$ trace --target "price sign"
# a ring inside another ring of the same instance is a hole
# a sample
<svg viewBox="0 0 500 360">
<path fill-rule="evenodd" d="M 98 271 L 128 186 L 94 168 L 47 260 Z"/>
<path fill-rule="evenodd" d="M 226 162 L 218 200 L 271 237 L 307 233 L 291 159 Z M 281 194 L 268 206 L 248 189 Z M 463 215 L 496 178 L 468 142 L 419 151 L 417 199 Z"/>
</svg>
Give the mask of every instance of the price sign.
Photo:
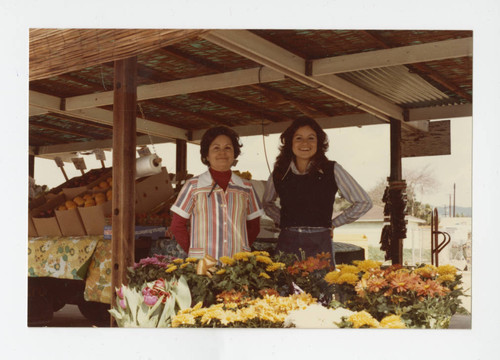
<svg viewBox="0 0 500 360">
<path fill-rule="evenodd" d="M 61 168 L 64 167 L 64 163 L 62 159 L 59 157 L 55 157 L 54 159 L 56 163 L 57 166 Z"/>
<path fill-rule="evenodd" d="M 86 168 L 85 162 L 83 158 L 73 158 L 71 159 L 74 165 L 77 170 L 85 170 Z"/>
<path fill-rule="evenodd" d="M 93 151 L 96 157 L 96 160 L 105 161 L 106 159 L 106 157 L 104 151 L 101 149 L 97 149 Z"/>
<path fill-rule="evenodd" d="M 144 157 L 150 155 L 151 155 L 151 153 L 148 147 L 146 146 L 142 147 L 138 150 L 138 153 L 140 157 Z"/>
</svg>

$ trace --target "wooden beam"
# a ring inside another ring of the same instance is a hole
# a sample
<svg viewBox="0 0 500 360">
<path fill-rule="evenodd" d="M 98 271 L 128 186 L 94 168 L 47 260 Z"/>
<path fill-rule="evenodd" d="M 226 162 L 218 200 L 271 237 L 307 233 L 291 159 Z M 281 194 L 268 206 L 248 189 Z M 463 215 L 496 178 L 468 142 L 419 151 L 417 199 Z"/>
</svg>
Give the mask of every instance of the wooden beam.
<svg viewBox="0 0 500 360">
<path fill-rule="evenodd" d="M 181 188 L 181 180 L 185 180 L 187 173 L 187 144 L 185 140 L 176 139 L 176 176 L 177 188 Z"/>
<path fill-rule="evenodd" d="M 48 111 L 63 115 L 86 120 L 111 126 L 113 126 L 113 112 L 111 111 L 99 108 L 85 109 L 71 111 L 61 110 L 59 106 L 55 106 L 54 98 L 61 100 L 60 98 L 55 97 L 33 91 L 30 91 L 29 101 L 31 105 L 41 108 L 47 109 Z M 137 131 L 142 133 L 160 137 L 174 139 L 178 138 L 188 140 L 187 135 L 187 131 L 184 129 L 147 120 L 137 117 Z M 49 101 L 45 101 L 47 95 Z"/>
<path fill-rule="evenodd" d="M 363 70 L 376 68 L 432 61 L 461 57 L 472 56 L 473 52 L 473 44 L 472 37 L 467 38 L 448 40 L 429 43 L 392 48 L 340 56 L 311 60 L 312 66 L 311 76 L 318 76 Z"/>
<path fill-rule="evenodd" d="M 472 117 L 472 104 L 462 104 L 460 105 L 438 106 L 431 107 L 410 109 L 409 112 L 409 120 L 414 121 L 431 120 L 446 119 L 462 117 Z"/>
<path fill-rule="evenodd" d="M 405 216 L 404 211 L 404 207 L 400 206 L 400 194 L 403 192 L 393 183 L 402 183 L 402 177 L 401 144 L 401 122 L 394 119 L 392 119 L 390 125 L 390 169 L 391 167 L 389 186 L 389 195 L 391 203 L 391 211 L 390 215 L 391 227 L 390 257 L 393 265 L 398 264 L 402 264 L 403 256 L 403 239 L 400 235 L 402 231 L 401 227 L 406 225 L 404 223 Z"/>
<path fill-rule="evenodd" d="M 366 113 L 359 114 L 314 118 L 323 129 L 330 129 L 348 127 L 360 127 L 370 125 L 375 125 L 386 124 L 386 122 L 373 115 Z M 252 136 L 261 135 L 280 134 L 292 123 L 292 119 L 287 121 L 275 122 L 266 121 L 263 126 L 259 124 L 236 126 L 230 126 L 241 136 Z M 192 132 L 191 143 L 198 143 L 207 129 L 199 129 Z M 421 121 L 412 121 L 411 123 L 414 128 L 418 126 L 421 131 L 427 131 L 429 123 L 428 121 L 423 120 Z"/>
<path fill-rule="evenodd" d="M 398 106 L 334 75 L 315 77 L 307 76 L 305 72 L 306 66 L 306 60 L 246 30 L 214 30 L 202 36 L 206 39 L 220 46 L 282 73 L 300 82 L 341 100 L 357 108 L 372 114 L 387 122 L 392 118 L 404 122 L 403 109 Z M 412 129 L 411 124 L 401 123 L 404 128 Z"/>
<path fill-rule="evenodd" d="M 114 104 L 113 151 L 113 174 L 112 217 L 112 276 L 111 287 L 113 294 L 115 288 L 120 288 L 122 284 L 127 284 L 127 267 L 133 266 L 135 249 L 135 184 L 136 162 L 136 119 L 135 115 L 136 109 L 136 73 L 137 57 L 115 62 L 114 93 Z M 116 306 L 115 296 L 112 296 L 112 305 Z"/>
<path fill-rule="evenodd" d="M 28 171 L 30 177 L 35 178 L 34 171 L 35 160 L 35 156 L 30 154 L 28 156 Z"/>
<path fill-rule="evenodd" d="M 178 80 L 148 85 L 139 86 L 137 91 L 138 101 L 175 96 L 177 95 L 224 89 L 260 83 L 285 80 L 285 76 L 271 69 L 258 67 L 256 68 L 248 69 Z M 108 91 L 95 94 L 91 94 L 65 98 L 65 110 L 71 111 L 73 110 L 98 107 L 112 104 L 113 98 L 113 91 Z"/>
<path fill-rule="evenodd" d="M 61 154 L 95 150 L 95 149 L 112 150 L 113 144 L 112 138 L 106 140 L 102 140 L 78 142 L 63 144 L 46 146 L 42 146 L 38 148 L 37 155 L 48 158 L 52 158 Z M 136 137 L 136 146 L 147 145 L 151 144 L 151 139 L 155 145 L 156 144 L 166 143 L 172 141 L 166 141 L 166 138 L 154 137 L 150 137 L 146 135 Z"/>
</svg>

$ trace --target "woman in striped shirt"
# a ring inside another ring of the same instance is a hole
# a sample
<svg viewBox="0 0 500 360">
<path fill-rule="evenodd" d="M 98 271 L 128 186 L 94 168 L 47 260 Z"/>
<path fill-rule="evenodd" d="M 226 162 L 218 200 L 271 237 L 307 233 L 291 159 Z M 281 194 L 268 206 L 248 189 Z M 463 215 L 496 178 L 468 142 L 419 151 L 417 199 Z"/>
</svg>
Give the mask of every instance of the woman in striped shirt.
<svg viewBox="0 0 500 360">
<path fill-rule="evenodd" d="M 203 136 L 200 145 L 201 161 L 209 167 L 207 172 L 187 180 L 171 210 L 173 214 L 170 230 L 174 235 L 176 240 L 190 257 L 202 258 L 207 254 L 217 259 L 223 256 L 232 256 L 236 253 L 243 251 L 250 251 L 250 247 L 260 231 L 260 216 L 264 214 L 259 200 L 251 183 L 232 173 L 231 168 L 241 152 L 242 146 L 239 142 L 239 137 L 232 129 L 222 126 L 209 129 Z M 191 219 L 191 228 L 189 234 L 187 223 Z"/>
<path fill-rule="evenodd" d="M 326 134 L 313 119 L 297 119 L 282 134 L 280 138 L 281 142 L 280 151 L 275 163 L 274 169 L 267 182 L 263 200 L 264 211 L 281 229 L 276 250 L 299 255 L 304 252 L 306 256 L 314 256 L 320 252 L 330 253 L 332 263 L 334 267 L 334 252 L 332 239 L 333 229 L 342 225 L 353 222 L 367 212 L 372 206 L 371 200 L 364 190 L 340 164 L 328 160 L 325 154 L 328 148 L 328 139 Z M 332 220 L 336 191 L 340 191 L 344 198 L 353 204 Z M 275 202 L 279 196 L 280 208 Z"/>
</svg>

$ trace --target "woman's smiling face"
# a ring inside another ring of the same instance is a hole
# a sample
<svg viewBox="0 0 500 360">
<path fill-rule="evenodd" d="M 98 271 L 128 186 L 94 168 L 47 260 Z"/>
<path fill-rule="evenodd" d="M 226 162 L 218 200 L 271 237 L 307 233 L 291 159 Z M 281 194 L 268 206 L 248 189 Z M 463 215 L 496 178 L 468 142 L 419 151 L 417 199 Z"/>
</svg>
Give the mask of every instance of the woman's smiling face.
<svg viewBox="0 0 500 360">
<path fill-rule="evenodd" d="M 224 135 L 218 135 L 212 142 L 209 147 L 207 158 L 211 168 L 217 171 L 221 171 L 222 172 L 230 170 L 233 164 L 234 160 L 234 149 L 233 144 L 231 140 L 228 136 Z"/>
<path fill-rule="evenodd" d="M 292 145 L 292 149 L 293 153 L 298 161 L 309 161 L 316 154 L 317 150 L 317 135 L 315 131 L 309 126 L 305 126 L 297 129 L 293 137 Z"/>
</svg>

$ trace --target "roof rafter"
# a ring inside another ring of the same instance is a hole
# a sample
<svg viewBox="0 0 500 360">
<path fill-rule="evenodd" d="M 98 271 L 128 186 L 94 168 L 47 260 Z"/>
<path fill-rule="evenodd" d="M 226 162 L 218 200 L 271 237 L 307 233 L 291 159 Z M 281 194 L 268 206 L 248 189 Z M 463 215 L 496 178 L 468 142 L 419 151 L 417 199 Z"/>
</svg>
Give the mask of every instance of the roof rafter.
<svg viewBox="0 0 500 360">
<path fill-rule="evenodd" d="M 139 86 L 137 89 L 137 101 L 174 96 L 184 94 L 194 93 L 242 86 L 260 83 L 285 80 L 285 75 L 268 68 L 255 67 L 257 68 L 240 70 L 217 74 L 178 80 L 174 80 L 155 84 Z M 84 95 L 66 98 L 65 101 L 66 110 L 73 110 L 103 106 L 113 104 L 113 91 L 108 91 L 95 94 Z"/>
<path fill-rule="evenodd" d="M 33 91 L 29 91 L 29 100 L 30 106 L 46 109 L 48 111 L 63 115 L 70 116 L 108 125 L 113 126 L 113 111 L 98 108 L 74 110 L 74 111 L 61 110 L 60 104 L 61 104 L 60 98 Z M 175 138 L 188 140 L 188 133 L 184 129 L 147 120 L 137 117 L 137 132 L 153 135 L 165 138 Z"/>
<path fill-rule="evenodd" d="M 383 67 L 425 62 L 459 57 L 472 56 L 472 52 L 473 46 L 472 37 L 459 39 L 449 40 L 429 43 L 370 51 L 359 53 L 320 59 L 311 60 L 311 76 L 318 76 Z"/>
<path fill-rule="evenodd" d="M 246 30 L 212 30 L 201 37 L 222 47 L 237 53 L 256 62 L 280 72 L 300 82 L 341 100 L 355 107 L 374 115 L 387 122 L 392 118 L 401 120 L 403 128 L 425 130 L 427 124 L 410 124 L 404 121 L 404 109 L 353 84 L 335 75 L 330 75 L 319 77 L 311 77 L 306 75 L 306 60 Z"/>
</svg>

